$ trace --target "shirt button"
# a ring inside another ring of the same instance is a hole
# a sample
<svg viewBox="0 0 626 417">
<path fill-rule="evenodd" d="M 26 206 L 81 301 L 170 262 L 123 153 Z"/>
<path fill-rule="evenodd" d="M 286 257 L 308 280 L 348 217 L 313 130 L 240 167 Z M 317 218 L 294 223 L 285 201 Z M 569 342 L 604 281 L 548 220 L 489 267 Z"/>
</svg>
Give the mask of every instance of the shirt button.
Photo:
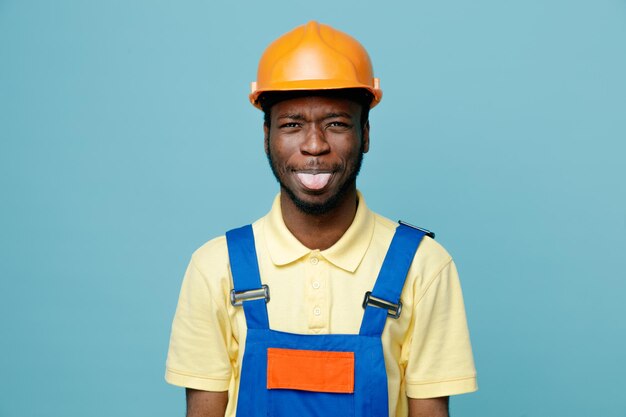
<svg viewBox="0 0 626 417">
<path fill-rule="evenodd" d="M 313 311 L 314 315 L 318 316 L 321 315 L 321 309 L 319 307 L 315 307 Z"/>
<path fill-rule="evenodd" d="M 321 285 L 320 284 L 318 281 L 314 281 L 312 284 L 312 287 L 315 289 L 319 289 Z"/>
<path fill-rule="evenodd" d="M 310 259 L 311 264 L 316 265 L 317 265 L 319 261 L 318 258 L 314 258 L 316 257 Z"/>
</svg>

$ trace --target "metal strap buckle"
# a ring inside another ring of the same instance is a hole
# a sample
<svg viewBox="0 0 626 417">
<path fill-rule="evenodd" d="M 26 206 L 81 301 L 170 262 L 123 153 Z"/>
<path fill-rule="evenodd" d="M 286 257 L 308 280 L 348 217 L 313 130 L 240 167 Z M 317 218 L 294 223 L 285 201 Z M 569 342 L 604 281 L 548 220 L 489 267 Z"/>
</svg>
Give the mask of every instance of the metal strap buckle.
<svg viewBox="0 0 626 417">
<path fill-rule="evenodd" d="M 409 227 L 420 231 L 424 232 L 426 236 L 429 236 L 430 238 L 435 239 L 435 233 L 427 229 L 419 227 L 403 221 L 399 219 L 398 223 Z"/>
<path fill-rule="evenodd" d="M 266 303 L 270 301 L 269 286 L 264 284 L 261 288 L 249 290 L 239 291 L 231 290 L 230 295 L 230 301 L 233 306 L 242 306 L 244 301 L 248 301 L 260 299 L 264 299 Z"/>
<path fill-rule="evenodd" d="M 387 310 L 387 315 L 395 319 L 399 318 L 402 310 L 402 304 L 400 300 L 397 305 L 388 301 L 372 296 L 371 291 L 365 292 L 365 297 L 363 303 L 363 307 L 364 309 L 369 305 Z"/>
</svg>

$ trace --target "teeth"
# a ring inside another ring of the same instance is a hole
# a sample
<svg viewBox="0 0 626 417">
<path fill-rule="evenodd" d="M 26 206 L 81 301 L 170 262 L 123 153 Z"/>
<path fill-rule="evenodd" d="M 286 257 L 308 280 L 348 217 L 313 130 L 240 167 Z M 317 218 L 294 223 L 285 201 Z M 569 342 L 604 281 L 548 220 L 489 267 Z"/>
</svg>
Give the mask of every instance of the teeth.
<svg viewBox="0 0 626 417">
<path fill-rule="evenodd" d="M 331 175 L 330 173 L 320 173 L 316 174 L 304 173 L 296 173 L 301 183 L 307 188 L 314 190 L 318 190 L 324 188 L 328 183 L 330 179 Z"/>
</svg>

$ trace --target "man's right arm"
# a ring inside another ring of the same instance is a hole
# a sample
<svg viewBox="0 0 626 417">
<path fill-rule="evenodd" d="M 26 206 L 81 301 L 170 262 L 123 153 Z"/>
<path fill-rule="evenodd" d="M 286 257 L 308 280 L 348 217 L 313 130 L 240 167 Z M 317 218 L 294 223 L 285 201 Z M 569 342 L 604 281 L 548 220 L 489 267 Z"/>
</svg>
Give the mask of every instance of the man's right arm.
<svg viewBox="0 0 626 417">
<path fill-rule="evenodd" d="M 215 392 L 198 390 L 187 388 L 186 390 L 187 412 L 186 417 L 224 417 L 226 408 L 228 401 L 228 392 Z"/>
<path fill-rule="evenodd" d="M 173 323 L 167 359 L 165 379 L 168 383 L 186 388 L 187 417 L 224 417 L 228 398 L 228 391 L 232 377 L 232 364 L 238 354 L 238 346 L 228 310 L 230 306 L 228 292 L 230 285 L 228 266 L 228 256 L 225 238 L 219 237 L 202 246 L 192 257 L 184 277 Z"/>
</svg>

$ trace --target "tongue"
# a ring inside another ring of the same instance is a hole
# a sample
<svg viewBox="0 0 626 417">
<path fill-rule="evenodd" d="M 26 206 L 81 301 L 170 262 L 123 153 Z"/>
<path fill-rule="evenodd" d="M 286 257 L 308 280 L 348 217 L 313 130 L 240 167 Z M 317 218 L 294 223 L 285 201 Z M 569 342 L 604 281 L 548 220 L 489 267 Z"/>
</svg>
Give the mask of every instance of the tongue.
<svg viewBox="0 0 626 417">
<path fill-rule="evenodd" d="M 317 190 L 324 188 L 330 180 L 331 174 L 329 173 L 312 174 L 308 173 L 298 173 L 297 175 L 302 184 L 308 189 Z"/>
</svg>

